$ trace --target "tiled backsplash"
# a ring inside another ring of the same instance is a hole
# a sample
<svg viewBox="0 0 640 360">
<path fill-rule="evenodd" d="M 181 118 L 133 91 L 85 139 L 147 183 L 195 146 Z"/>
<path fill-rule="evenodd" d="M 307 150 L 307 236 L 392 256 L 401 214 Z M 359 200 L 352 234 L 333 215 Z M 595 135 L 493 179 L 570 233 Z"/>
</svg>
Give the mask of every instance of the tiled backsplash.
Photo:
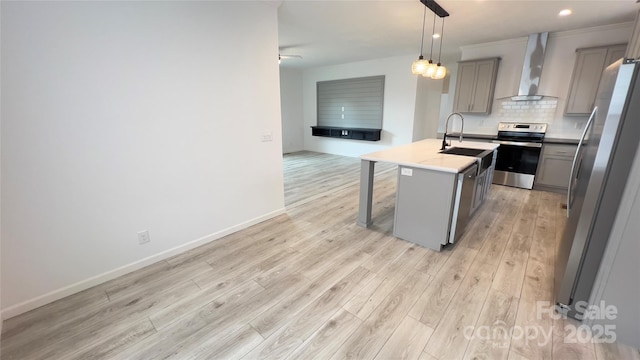
<svg viewBox="0 0 640 360">
<path fill-rule="evenodd" d="M 563 117 L 562 110 L 563 104 L 556 98 L 550 97 L 546 97 L 538 101 L 513 101 L 508 98 L 495 100 L 493 108 L 493 112 L 489 115 L 484 115 L 464 114 L 465 120 L 464 132 L 468 134 L 476 134 L 493 135 L 497 133 L 498 122 L 519 122 L 546 123 L 549 125 L 546 136 L 556 138 L 566 138 L 577 139 L 580 135 L 588 117 Z M 450 127 L 450 131 L 460 131 L 460 123 L 457 121 L 453 121 Z M 444 127 L 444 120 L 441 125 L 442 130 Z"/>
<path fill-rule="evenodd" d="M 547 123 L 552 123 L 555 116 L 558 102 L 557 99 L 545 99 L 538 101 L 513 101 L 509 99 L 507 100 L 502 100 L 498 112 L 499 121 L 506 122 L 524 122 Z"/>
</svg>

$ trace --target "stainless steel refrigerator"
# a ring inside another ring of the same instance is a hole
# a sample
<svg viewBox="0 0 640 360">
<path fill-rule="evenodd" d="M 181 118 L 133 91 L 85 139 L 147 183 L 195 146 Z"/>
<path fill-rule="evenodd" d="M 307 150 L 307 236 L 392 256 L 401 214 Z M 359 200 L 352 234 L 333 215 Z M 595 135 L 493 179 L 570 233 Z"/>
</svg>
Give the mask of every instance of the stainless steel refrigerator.
<svg viewBox="0 0 640 360">
<path fill-rule="evenodd" d="M 583 305 L 588 301 L 612 227 L 640 138 L 640 63 L 622 59 L 607 68 L 602 75 L 594 108 L 583 133 L 574 158 L 567 198 L 568 221 L 561 241 L 558 248 L 555 278 L 555 289 L 556 301 L 562 310 L 570 316 L 579 319 L 584 311 Z"/>
</svg>

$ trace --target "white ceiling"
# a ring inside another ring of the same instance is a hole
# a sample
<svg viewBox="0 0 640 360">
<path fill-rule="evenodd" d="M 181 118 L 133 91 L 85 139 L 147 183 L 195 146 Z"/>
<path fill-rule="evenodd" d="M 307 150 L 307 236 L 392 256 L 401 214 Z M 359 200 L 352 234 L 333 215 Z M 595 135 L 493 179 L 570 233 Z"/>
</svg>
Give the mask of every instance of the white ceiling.
<svg viewBox="0 0 640 360">
<path fill-rule="evenodd" d="M 305 68 L 370 59 L 412 54 L 419 55 L 424 5 L 418 0 L 322 0 L 318 1 L 296 0 L 284 0 L 279 7 L 279 39 L 280 53 L 300 55 L 304 58 L 283 59 L 281 67 Z M 460 46 L 520 37 L 533 33 L 548 31 L 553 32 L 633 21 L 640 7 L 636 0 L 580 0 L 566 1 L 544 0 L 436 0 L 451 15 L 445 19 L 443 50 L 443 58 L 453 62 L 459 58 Z M 425 58 L 429 58 L 433 13 L 427 9 L 424 52 Z M 566 8 L 573 9 L 573 16 L 559 17 L 557 12 Z M 439 32 L 441 19 L 437 18 L 436 32 Z M 434 56 L 437 52 L 437 41 Z"/>
</svg>

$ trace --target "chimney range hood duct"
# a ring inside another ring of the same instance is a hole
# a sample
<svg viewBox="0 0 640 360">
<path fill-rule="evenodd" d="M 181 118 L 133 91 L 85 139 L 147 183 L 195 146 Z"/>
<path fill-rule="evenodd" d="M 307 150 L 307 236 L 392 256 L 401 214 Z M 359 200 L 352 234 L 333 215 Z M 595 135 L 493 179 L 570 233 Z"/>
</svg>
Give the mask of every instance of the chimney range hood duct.
<svg viewBox="0 0 640 360">
<path fill-rule="evenodd" d="M 518 95 L 510 97 L 514 101 L 535 101 L 543 99 L 543 95 L 538 95 L 538 88 L 542 71 L 545 53 L 548 37 L 548 32 L 529 35 L 519 88 Z"/>
</svg>

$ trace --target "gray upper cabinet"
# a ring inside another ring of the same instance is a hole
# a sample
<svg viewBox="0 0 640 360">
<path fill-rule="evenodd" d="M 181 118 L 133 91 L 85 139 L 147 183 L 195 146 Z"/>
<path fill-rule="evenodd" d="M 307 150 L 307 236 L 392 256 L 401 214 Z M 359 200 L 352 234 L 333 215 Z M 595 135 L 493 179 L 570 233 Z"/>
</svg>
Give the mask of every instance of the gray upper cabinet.
<svg viewBox="0 0 640 360">
<path fill-rule="evenodd" d="M 626 57 L 632 59 L 640 59 L 640 9 L 636 16 L 634 27 L 631 38 L 629 44 L 627 48 Z"/>
<path fill-rule="evenodd" d="M 465 61 L 459 62 L 454 101 L 454 112 L 469 113 L 489 114 L 491 111 L 499 62 L 499 58 Z"/>
<path fill-rule="evenodd" d="M 468 62 L 464 63 L 459 63 L 454 100 L 454 112 L 466 112 L 468 111 L 473 100 L 474 85 L 476 74 L 476 70 L 477 66 L 475 62 Z"/>
<path fill-rule="evenodd" d="M 580 49 L 576 50 L 577 54 L 565 109 L 565 115 L 570 116 L 582 116 L 590 114 L 594 105 L 596 95 L 602 73 L 605 68 L 620 58 L 624 57 L 626 50 L 626 44 L 599 47 Z"/>
<path fill-rule="evenodd" d="M 612 64 L 616 61 L 620 59 L 625 57 L 627 46 L 626 44 L 621 44 L 623 45 L 618 45 L 610 47 L 609 48 L 607 53 L 607 57 L 605 63 L 605 68 Z"/>
</svg>

